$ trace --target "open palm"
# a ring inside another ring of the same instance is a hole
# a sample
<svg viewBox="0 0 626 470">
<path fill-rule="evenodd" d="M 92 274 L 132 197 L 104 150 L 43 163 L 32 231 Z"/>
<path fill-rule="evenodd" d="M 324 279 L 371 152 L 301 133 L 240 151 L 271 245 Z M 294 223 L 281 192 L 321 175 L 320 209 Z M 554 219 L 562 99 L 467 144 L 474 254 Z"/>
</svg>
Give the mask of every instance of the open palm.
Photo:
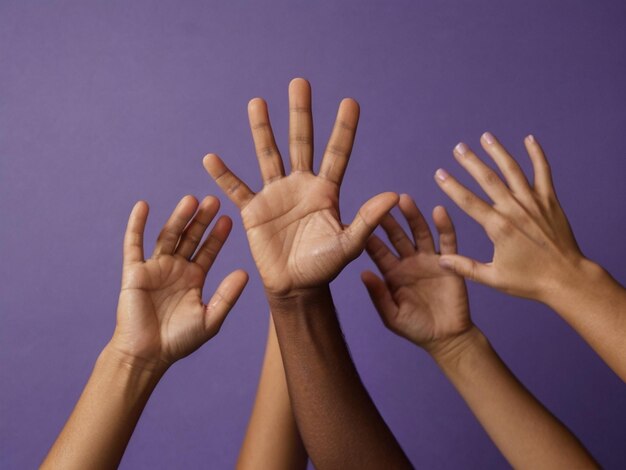
<svg viewBox="0 0 626 470">
<path fill-rule="evenodd" d="M 367 251 L 383 275 L 384 281 L 370 271 L 363 273 L 362 277 L 374 304 L 388 328 L 415 343 L 428 349 L 440 341 L 449 339 L 462 333 L 471 327 L 466 288 L 462 278 L 441 267 L 439 263 L 440 255 L 436 252 L 433 239 L 427 224 L 419 210 L 410 197 L 402 194 L 399 205 L 410 226 L 415 240 L 411 241 L 399 224 L 390 214 L 385 217 L 381 224 L 399 255 L 395 255 L 378 237 L 372 235 L 367 245 Z M 452 223 L 443 207 L 437 207 L 432 214 L 440 237 L 440 253 L 456 253 L 456 236 Z"/>
<path fill-rule="evenodd" d="M 248 108 L 251 128 L 264 184 L 263 189 L 256 194 L 227 168 L 220 158 L 214 154 L 206 155 L 204 162 L 205 168 L 229 197 L 240 209 L 252 253 L 267 291 L 272 294 L 283 295 L 297 290 L 319 286 L 332 280 L 346 264 L 360 254 L 368 237 L 384 215 L 398 201 L 395 193 L 383 193 L 371 199 L 362 206 L 352 223 L 348 227 L 342 224 L 339 212 L 339 191 L 353 145 L 359 114 L 358 104 L 352 99 L 344 99 L 340 106 L 334 128 L 324 154 L 319 174 L 313 174 L 313 130 L 311 110 L 311 93 L 309 83 L 302 79 L 294 79 L 289 86 L 290 119 L 290 147 L 291 175 L 285 176 L 282 159 L 275 142 L 269 119 L 266 102 L 258 98 L 251 101 Z"/>
<path fill-rule="evenodd" d="M 142 240 L 148 212 L 147 204 L 141 202 L 136 205 L 131 214 L 125 239 L 123 276 L 117 314 L 118 318 L 113 344 L 124 353 L 149 361 L 158 361 L 168 365 L 192 352 L 217 333 L 226 315 L 240 294 L 247 281 L 247 274 L 242 271 L 235 271 L 224 279 L 207 306 L 202 300 L 202 289 L 209 269 L 229 234 L 233 223 L 226 217 L 220 218 L 205 241 L 200 245 L 204 232 L 218 211 L 219 201 L 213 197 L 207 197 L 199 207 L 195 198 L 188 196 L 182 199 L 159 235 L 152 257 L 144 262 Z"/>
</svg>

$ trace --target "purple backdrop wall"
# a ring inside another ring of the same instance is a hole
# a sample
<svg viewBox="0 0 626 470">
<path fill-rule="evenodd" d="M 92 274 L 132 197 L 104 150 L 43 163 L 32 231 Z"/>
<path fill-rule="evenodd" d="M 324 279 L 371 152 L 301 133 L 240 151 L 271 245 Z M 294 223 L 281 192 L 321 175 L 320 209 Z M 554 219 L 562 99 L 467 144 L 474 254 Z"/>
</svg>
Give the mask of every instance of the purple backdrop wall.
<svg viewBox="0 0 626 470">
<path fill-rule="evenodd" d="M 460 139 L 477 146 L 479 134 L 488 129 L 499 136 L 529 170 L 521 139 L 530 131 L 540 138 L 551 158 L 559 194 L 585 253 L 603 264 L 619 279 L 626 280 L 624 127 L 626 123 L 626 5 L 623 1 L 333 2 L 84 1 L 32 2 L 0 1 L 0 185 L 1 309 L 0 468 L 33 468 L 39 463 L 70 412 L 100 350 L 112 333 L 120 273 L 121 241 L 127 215 L 135 199 L 147 199 L 153 207 L 147 231 L 150 241 L 180 196 L 220 194 L 201 166 L 202 155 L 215 150 L 257 188 L 260 180 L 247 126 L 246 103 L 256 95 L 268 99 L 278 141 L 286 151 L 287 85 L 292 76 L 305 76 L 313 85 L 317 148 L 327 140 L 339 99 L 351 95 L 361 102 L 363 118 L 342 194 L 342 210 L 349 221 L 360 203 L 377 191 L 409 192 L 426 211 L 443 201 L 452 211 L 465 253 L 488 259 L 491 248 L 481 229 L 447 200 L 431 179 L 436 168 L 443 166 L 469 184 L 471 179 L 452 161 L 451 149 Z M 260 285 L 234 205 L 224 200 L 223 210 L 236 220 L 234 233 L 210 276 L 207 293 L 226 272 L 240 265 L 250 271 L 252 281 L 218 337 L 170 370 L 152 397 L 125 456 L 122 468 L 232 468 L 251 408 L 264 347 L 267 318 Z M 348 267 L 332 286 L 353 356 L 376 403 L 415 464 L 423 468 L 506 468 L 506 464 L 450 385 L 423 352 L 382 328 L 357 274 L 371 263 L 363 256 Z M 560 319 L 543 306 L 471 285 L 473 317 L 520 379 L 584 441 L 606 468 L 626 467 L 626 387 Z"/>
</svg>

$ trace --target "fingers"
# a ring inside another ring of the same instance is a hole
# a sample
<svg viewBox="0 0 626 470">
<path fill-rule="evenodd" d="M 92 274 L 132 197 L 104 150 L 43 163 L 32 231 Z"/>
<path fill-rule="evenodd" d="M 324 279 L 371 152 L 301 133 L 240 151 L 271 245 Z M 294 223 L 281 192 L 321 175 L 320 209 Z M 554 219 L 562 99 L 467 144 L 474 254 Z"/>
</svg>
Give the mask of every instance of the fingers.
<svg viewBox="0 0 626 470">
<path fill-rule="evenodd" d="M 356 257 L 363 249 L 367 240 L 382 219 L 398 201 L 398 195 L 391 192 L 382 193 L 368 200 L 359 210 L 351 224 L 343 231 L 347 241 L 346 251 L 352 256 Z"/>
<path fill-rule="evenodd" d="M 524 141 L 526 149 L 532 162 L 534 174 L 534 188 L 537 193 L 545 198 L 554 196 L 554 187 L 552 179 L 550 166 L 538 141 L 532 135 L 528 135 Z"/>
<path fill-rule="evenodd" d="M 485 192 L 494 202 L 499 203 L 510 200 L 512 196 L 508 188 L 500 178 L 497 173 L 480 160 L 474 152 L 464 143 L 459 143 L 454 149 L 453 153 L 458 162 L 462 165 L 479 184 Z"/>
<path fill-rule="evenodd" d="M 194 214 L 198 206 L 198 203 L 195 197 L 189 195 L 182 198 L 165 224 L 158 237 L 153 253 L 153 257 L 163 254 L 169 255 L 173 254 L 175 248 L 180 238 L 183 231 Z"/>
<path fill-rule="evenodd" d="M 380 238 L 373 234 L 368 240 L 366 244 L 366 251 L 381 273 L 384 275 L 392 269 L 400 260 L 395 256 L 384 242 Z"/>
<path fill-rule="evenodd" d="M 467 279 L 489 285 L 494 286 L 496 281 L 493 267 L 491 265 L 485 264 L 469 258 L 454 254 L 456 255 L 442 255 L 439 261 L 441 267 L 451 271 Z"/>
<path fill-rule="evenodd" d="M 398 310 L 398 306 L 393 299 L 391 294 L 387 286 L 383 280 L 370 271 L 366 271 L 362 273 L 361 278 L 376 309 L 386 325 L 394 317 Z"/>
<path fill-rule="evenodd" d="M 247 185 L 231 172 L 217 155 L 213 154 L 207 154 L 203 160 L 203 164 L 206 170 L 222 190 L 229 198 L 232 202 L 236 204 L 240 210 L 254 197 L 254 194 Z"/>
<path fill-rule="evenodd" d="M 395 247 L 399 255 L 403 257 L 412 256 L 415 252 L 415 247 L 395 218 L 390 214 L 386 214 L 381 221 L 381 225 L 393 246 Z"/>
<path fill-rule="evenodd" d="M 220 204 L 219 200 L 215 197 L 211 196 L 207 196 L 201 203 L 195 215 L 192 220 L 185 229 L 179 242 L 176 248 L 175 253 L 188 259 L 194 252 L 202 239 L 205 231 L 219 210 Z"/>
<path fill-rule="evenodd" d="M 451 176 L 443 169 L 438 169 L 435 175 L 435 179 L 440 188 L 466 213 L 486 229 L 491 222 L 497 215 L 496 211 L 484 201 L 478 197 L 458 182 L 455 178 Z"/>
<path fill-rule="evenodd" d="M 490 132 L 485 132 L 481 137 L 481 143 L 484 149 L 494 161 L 504 176 L 509 186 L 514 193 L 521 194 L 530 192 L 530 186 L 524 174 L 518 164 L 494 136 Z"/>
<path fill-rule="evenodd" d="M 276 144 L 271 126 L 266 102 L 260 98 L 255 98 L 249 102 L 248 107 L 249 122 L 262 177 L 265 185 L 285 175 L 282 159 Z"/>
<path fill-rule="evenodd" d="M 348 162 L 354 141 L 359 117 L 359 105 L 355 100 L 347 98 L 341 101 L 332 133 L 326 148 L 324 154 L 320 169 L 319 176 L 327 179 L 339 185 L 341 184 Z"/>
<path fill-rule="evenodd" d="M 123 261 L 124 265 L 144 261 L 143 246 L 143 237 L 149 209 L 148 204 L 143 201 L 139 201 L 134 206 L 130 214 L 124 238 L 123 247 Z"/>
<path fill-rule="evenodd" d="M 219 331 L 227 315 L 238 299 L 248 281 L 248 274 L 242 270 L 237 270 L 228 275 L 220 284 L 215 293 L 207 304 L 206 309 L 205 327 L 212 337 Z"/>
<path fill-rule="evenodd" d="M 289 147 L 291 167 L 291 171 L 312 171 L 313 153 L 314 146 L 313 135 L 313 125 L 311 105 L 311 88 L 309 82 L 301 78 L 297 78 L 292 80 L 289 86 Z"/>
<path fill-rule="evenodd" d="M 439 246 L 441 255 L 450 254 L 456 254 L 457 250 L 457 241 L 455 229 L 451 220 L 446 210 L 443 206 L 436 206 L 433 211 L 433 219 L 437 230 L 439 234 Z"/>
<path fill-rule="evenodd" d="M 208 236 L 192 259 L 192 261 L 199 265 L 205 273 L 207 273 L 228 237 L 232 228 L 232 220 L 227 216 L 221 216 L 218 220 Z"/>
<path fill-rule="evenodd" d="M 428 225 L 421 212 L 411 197 L 406 194 L 402 194 L 398 204 L 401 211 L 405 217 L 413 234 L 415 244 L 418 250 L 431 253 L 434 253 L 435 249 L 433 239 Z"/>
</svg>

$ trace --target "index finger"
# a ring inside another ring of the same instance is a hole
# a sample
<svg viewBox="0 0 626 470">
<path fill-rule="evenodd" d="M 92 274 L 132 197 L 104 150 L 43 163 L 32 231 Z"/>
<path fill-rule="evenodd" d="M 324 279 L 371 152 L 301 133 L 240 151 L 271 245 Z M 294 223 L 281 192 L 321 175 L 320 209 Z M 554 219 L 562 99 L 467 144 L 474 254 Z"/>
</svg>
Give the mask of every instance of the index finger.
<svg viewBox="0 0 626 470">
<path fill-rule="evenodd" d="M 139 201 L 134 206 L 130 214 L 124 238 L 123 249 L 123 264 L 129 264 L 144 261 L 143 244 L 143 239 L 146 222 L 149 210 L 148 204 L 144 201 Z"/>
<path fill-rule="evenodd" d="M 459 207 L 482 226 L 486 229 L 491 220 L 497 212 L 484 201 L 458 182 L 455 178 L 451 176 L 443 169 L 438 169 L 435 174 L 435 180 L 441 188 Z"/>
<path fill-rule="evenodd" d="M 228 197 L 241 210 L 255 195 L 246 184 L 235 175 L 223 162 L 216 154 L 207 154 L 203 160 L 203 164 L 206 170 L 222 190 Z"/>
<path fill-rule="evenodd" d="M 331 136 L 326 147 L 320 169 L 319 176 L 323 177 L 339 185 L 341 184 L 353 146 L 359 117 L 359 105 L 355 100 L 347 98 L 341 102 Z"/>
</svg>

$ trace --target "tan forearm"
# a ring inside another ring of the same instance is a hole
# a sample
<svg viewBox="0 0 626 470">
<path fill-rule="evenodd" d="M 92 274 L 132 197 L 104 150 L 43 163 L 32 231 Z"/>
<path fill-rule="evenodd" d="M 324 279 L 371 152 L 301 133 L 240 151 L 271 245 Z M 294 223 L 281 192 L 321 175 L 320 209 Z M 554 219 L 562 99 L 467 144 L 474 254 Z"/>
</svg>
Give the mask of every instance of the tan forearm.
<svg viewBox="0 0 626 470">
<path fill-rule="evenodd" d="M 558 313 L 571 327 L 575 329 L 596 352 L 621 379 L 626 382 L 626 290 L 602 268 L 595 263 L 585 260 L 580 267 L 560 282 L 553 291 L 546 294 L 546 303 Z"/>
<path fill-rule="evenodd" d="M 256 397 L 250 420 L 238 459 L 237 466 L 238 470 L 269 469 L 277 470 L 284 469 L 305 469 L 307 464 L 307 455 L 299 434 L 291 406 L 282 360 L 273 322 L 270 317 L 267 345 Z"/>
<path fill-rule="evenodd" d="M 575 436 L 543 406 L 534 397 L 515 377 L 498 356 L 482 333 L 478 329 L 474 328 L 462 338 L 433 353 L 434 359 L 459 392 L 488 434 L 505 457 L 514 468 L 538 469 L 543 468 L 597 468 L 595 462 Z"/>
<path fill-rule="evenodd" d="M 131 361 L 107 345 L 97 360 L 92 373 L 71 415 L 40 468 L 86 469 L 112 469 L 117 468 L 141 413 L 152 392 L 165 371 L 165 368 L 159 369 Z"/>
</svg>

